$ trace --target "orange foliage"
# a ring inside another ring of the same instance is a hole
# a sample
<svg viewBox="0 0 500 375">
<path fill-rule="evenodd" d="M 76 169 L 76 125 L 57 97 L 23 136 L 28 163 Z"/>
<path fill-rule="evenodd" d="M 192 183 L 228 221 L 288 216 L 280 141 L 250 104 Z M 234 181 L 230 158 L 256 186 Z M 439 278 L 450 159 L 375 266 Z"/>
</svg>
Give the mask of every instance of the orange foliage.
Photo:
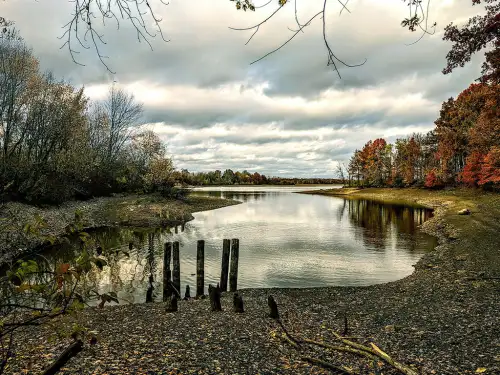
<svg viewBox="0 0 500 375">
<path fill-rule="evenodd" d="M 443 186 L 443 184 L 440 178 L 438 177 L 438 173 L 436 169 L 432 169 L 426 174 L 424 186 L 428 188 L 438 188 Z"/>
<path fill-rule="evenodd" d="M 467 162 L 462 172 L 459 177 L 459 180 L 463 183 L 471 187 L 476 187 L 479 180 L 481 176 L 481 171 L 484 158 L 484 155 L 478 152 L 474 152 L 467 158 Z"/>
<path fill-rule="evenodd" d="M 481 169 L 480 178 L 477 185 L 483 186 L 486 184 L 491 184 L 496 187 L 500 187 L 500 147 L 494 146 L 485 157 Z"/>
</svg>

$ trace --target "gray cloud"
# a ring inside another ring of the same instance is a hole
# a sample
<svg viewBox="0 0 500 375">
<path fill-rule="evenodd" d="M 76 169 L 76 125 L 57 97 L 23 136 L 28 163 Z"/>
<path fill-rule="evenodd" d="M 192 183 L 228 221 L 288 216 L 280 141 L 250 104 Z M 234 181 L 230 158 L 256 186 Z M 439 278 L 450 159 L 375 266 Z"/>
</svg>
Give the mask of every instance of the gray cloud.
<svg viewBox="0 0 500 375">
<path fill-rule="evenodd" d="M 275 174 L 331 176 L 336 161 L 346 161 L 353 150 L 360 147 L 371 138 L 382 137 L 392 140 L 415 131 L 431 130 L 442 101 L 466 88 L 479 75 L 482 56 L 475 56 L 470 64 L 451 75 L 442 75 L 446 54 L 450 46 L 442 41 L 443 27 L 451 21 L 461 23 L 480 9 L 466 2 L 456 0 L 432 2 L 430 21 L 438 22 L 437 34 L 424 37 L 419 43 L 409 46 L 419 35 L 405 31 L 399 25 L 407 10 L 403 3 L 389 5 L 373 0 L 349 4 L 350 13 L 345 12 L 339 17 L 340 5 L 332 1 L 327 19 L 328 40 L 337 56 L 351 65 L 367 60 L 363 66 L 350 68 L 338 64 L 342 80 L 326 63 L 327 57 L 321 34 L 321 23 L 319 19 L 278 52 L 255 64 L 249 63 L 275 48 L 293 34 L 286 28 L 295 26 L 292 6 L 282 10 L 272 22 L 265 23 L 249 44 L 244 45 L 253 32 L 229 30 L 228 26 L 244 27 L 262 20 L 272 9 L 266 8 L 254 13 L 237 12 L 228 0 L 208 1 L 174 2 L 165 7 L 158 2 L 155 8 L 164 19 L 163 30 L 170 42 L 166 43 L 157 37 L 152 40 L 153 52 L 145 42 L 138 43 L 133 29 L 123 21 L 119 31 L 111 23 L 104 29 L 106 43 L 101 52 L 110 57 L 106 61 L 117 74 L 113 75 L 106 71 L 93 51 L 80 49 L 79 59 L 86 67 L 74 64 L 67 50 L 59 48 L 64 41 L 57 39 L 72 10 L 72 3 L 59 0 L 45 0 L 27 5 L 12 1 L 2 5 L 2 16 L 13 19 L 39 59 L 42 67 L 68 79 L 75 85 L 84 85 L 92 98 L 99 99 L 103 87 L 115 79 L 145 104 L 144 122 L 152 124 L 166 142 L 178 166 L 196 170 L 219 168 L 250 169 Z M 321 7 L 321 0 L 304 1 L 300 3 L 299 15 L 303 22 Z"/>
</svg>

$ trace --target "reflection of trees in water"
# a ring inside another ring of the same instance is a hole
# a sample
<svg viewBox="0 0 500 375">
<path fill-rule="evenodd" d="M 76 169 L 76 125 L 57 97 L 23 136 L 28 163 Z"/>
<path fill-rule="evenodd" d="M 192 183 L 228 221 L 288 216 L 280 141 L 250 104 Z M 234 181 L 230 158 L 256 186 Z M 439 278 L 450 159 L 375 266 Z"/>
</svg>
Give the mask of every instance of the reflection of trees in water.
<svg viewBox="0 0 500 375">
<path fill-rule="evenodd" d="M 361 229 L 355 233 L 357 239 L 361 238 L 365 244 L 378 249 L 384 249 L 390 241 L 395 241 L 394 245 L 397 248 L 403 247 L 411 251 L 416 249 L 417 238 L 423 236 L 417 236 L 417 227 L 432 216 L 431 211 L 424 208 L 415 208 L 399 205 L 390 205 L 364 200 L 347 200 L 349 219 L 355 226 Z"/>
<path fill-rule="evenodd" d="M 157 274 L 158 270 L 158 258 L 162 259 L 163 248 L 160 237 L 165 234 L 169 236 L 173 233 L 171 228 L 158 228 L 154 230 L 145 230 L 126 228 L 109 227 L 88 231 L 90 236 L 95 242 L 95 248 L 88 249 L 92 257 L 98 255 L 96 250 L 99 245 L 107 258 L 107 265 L 102 272 L 94 268 L 88 274 L 86 280 L 88 289 L 97 291 L 101 293 L 115 291 L 120 299 L 133 302 L 138 290 L 142 290 L 146 293 L 150 277 L 158 280 Z M 41 264 L 48 270 L 53 270 L 55 262 L 71 262 L 81 254 L 81 247 L 76 236 L 68 243 L 59 244 L 48 248 L 38 257 L 42 256 L 47 260 Z"/>
</svg>

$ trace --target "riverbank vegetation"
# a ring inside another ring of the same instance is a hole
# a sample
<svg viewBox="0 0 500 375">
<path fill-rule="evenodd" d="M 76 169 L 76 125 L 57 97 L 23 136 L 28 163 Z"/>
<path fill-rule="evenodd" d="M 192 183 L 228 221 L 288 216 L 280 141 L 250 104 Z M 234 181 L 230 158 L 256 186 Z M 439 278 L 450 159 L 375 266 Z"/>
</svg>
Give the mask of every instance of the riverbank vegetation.
<svg viewBox="0 0 500 375">
<path fill-rule="evenodd" d="M 38 204 L 57 204 L 73 199 L 86 199 L 98 196 L 108 196 L 114 193 L 160 192 L 168 196 L 175 195 L 172 161 L 166 155 L 165 146 L 154 132 L 140 129 L 139 125 L 143 109 L 133 96 L 114 85 L 110 87 L 106 98 L 101 101 L 91 101 L 85 94 L 84 88 L 77 88 L 65 81 L 57 79 L 52 73 L 41 71 L 37 59 L 16 30 L 12 29 L 2 34 L 0 40 L 0 152 L 0 200 L 5 201 L 15 200 Z"/>
<path fill-rule="evenodd" d="M 390 186 L 394 187 L 413 186 L 432 188 L 441 188 L 447 185 L 462 184 L 471 187 L 479 187 L 489 190 L 500 190 L 500 85 L 497 81 L 472 84 L 455 99 L 451 98 L 443 102 L 439 117 L 435 122 L 435 129 L 425 134 L 416 134 L 398 139 L 392 144 L 381 138 L 370 141 L 360 150 L 356 150 L 350 160 L 348 170 L 350 184 L 361 186 Z"/>
</svg>

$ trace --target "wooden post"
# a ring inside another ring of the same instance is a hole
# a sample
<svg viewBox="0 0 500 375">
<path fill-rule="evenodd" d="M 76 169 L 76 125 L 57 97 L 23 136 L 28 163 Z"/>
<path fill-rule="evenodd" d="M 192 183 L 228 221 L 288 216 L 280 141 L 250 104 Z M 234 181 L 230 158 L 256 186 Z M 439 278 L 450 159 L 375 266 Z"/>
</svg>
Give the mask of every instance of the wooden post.
<svg viewBox="0 0 500 375">
<path fill-rule="evenodd" d="M 175 234 L 178 234 L 178 227 L 176 224 L 175 229 Z"/>
<path fill-rule="evenodd" d="M 234 293 L 237 289 L 238 266 L 239 252 L 239 239 L 232 239 L 231 242 L 231 262 L 229 279 L 230 287 L 230 291 Z"/>
<path fill-rule="evenodd" d="M 205 241 L 203 240 L 198 240 L 197 245 L 197 284 L 196 297 L 204 295 L 204 255 Z"/>
<path fill-rule="evenodd" d="M 173 274 L 172 276 L 173 282 L 172 282 L 177 291 L 181 291 L 180 278 L 180 264 L 179 247 L 179 243 L 180 242 L 176 241 L 173 244 Z"/>
<path fill-rule="evenodd" d="M 166 242 L 164 247 L 163 272 L 163 302 L 169 301 L 172 294 L 171 288 L 169 288 L 169 284 L 171 281 L 171 275 L 170 264 L 172 249 L 172 242 Z"/>
<path fill-rule="evenodd" d="M 223 241 L 223 245 L 222 262 L 221 269 L 220 284 L 221 292 L 226 292 L 227 290 L 228 274 L 229 269 L 230 249 L 230 239 L 224 239 Z"/>
</svg>

